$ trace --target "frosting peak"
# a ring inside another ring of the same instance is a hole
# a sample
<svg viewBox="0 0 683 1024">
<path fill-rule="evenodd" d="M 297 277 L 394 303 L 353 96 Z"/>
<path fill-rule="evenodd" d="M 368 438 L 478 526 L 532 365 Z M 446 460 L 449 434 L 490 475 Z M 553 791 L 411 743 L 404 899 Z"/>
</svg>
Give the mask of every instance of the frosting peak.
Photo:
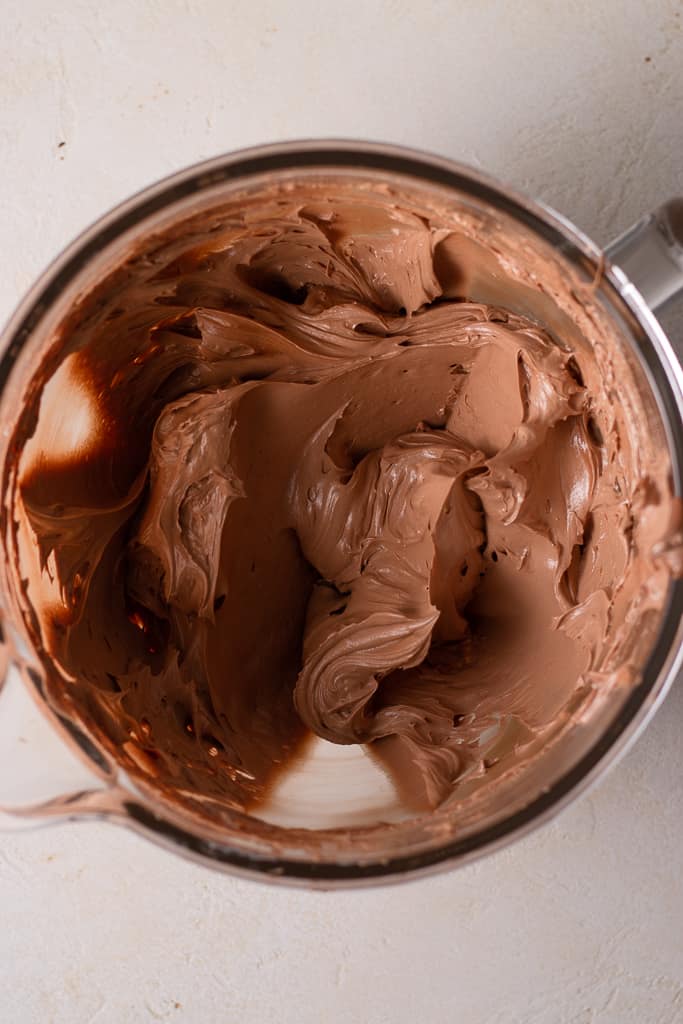
<svg viewBox="0 0 683 1024">
<path fill-rule="evenodd" d="M 520 762 L 573 713 L 578 691 L 611 684 L 629 663 L 640 616 L 662 604 L 668 570 L 652 554 L 670 498 L 662 452 L 639 451 L 609 369 L 611 354 L 598 345 L 581 347 L 494 299 L 505 278 L 505 260 L 470 229 L 384 194 L 307 185 L 208 214 L 133 256 L 72 317 L 46 379 L 38 415 L 27 419 L 16 515 L 24 524 L 24 560 L 31 563 L 45 651 L 62 668 L 69 698 L 96 731 L 132 768 L 175 788 L 244 808 L 260 801 L 276 771 L 291 762 L 309 730 L 333 743 L 369 743 L 412 806 L 435 807 L 461 785 Z M 476 296 L 485 274 L 492 280 L 490 302 Z"/>
</svg>

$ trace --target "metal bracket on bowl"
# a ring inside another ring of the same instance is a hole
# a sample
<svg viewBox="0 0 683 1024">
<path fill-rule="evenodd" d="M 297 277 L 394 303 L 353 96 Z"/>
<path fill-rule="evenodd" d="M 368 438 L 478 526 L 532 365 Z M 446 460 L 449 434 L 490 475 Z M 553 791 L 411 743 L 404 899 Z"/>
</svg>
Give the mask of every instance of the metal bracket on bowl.
<svg viewBox="0 0 683 1024">
<path fill-rule="evenodd" d="M 606 247 L 605 256 L 638 290 L 650 309 L 655 311 L 683 290 L 683 198 L 673 198 L 640 220 Z"/>
</svg>

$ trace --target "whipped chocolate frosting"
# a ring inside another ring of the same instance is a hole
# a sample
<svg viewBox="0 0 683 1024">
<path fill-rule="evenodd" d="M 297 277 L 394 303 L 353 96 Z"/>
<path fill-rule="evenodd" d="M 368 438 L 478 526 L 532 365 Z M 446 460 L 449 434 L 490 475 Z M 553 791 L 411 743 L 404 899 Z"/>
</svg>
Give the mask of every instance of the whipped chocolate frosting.
<svg viewBox="0 0 683 1024">
<path fill-rule="evenodd" d="M 546 326 L 506 305 L 506 277 L 550 307 L 541 268 L 516 272 L 513 259 L 468 221 L 379 189 L 309 182 L 237 201 L 149 240 L 77 307 L 62 327 L 23 414 L 16 508 L 24 566 L 36 545 L 39 566 L 28 572 L 43 650 L 60 671 L 53 699 L 71 704 L 128 767 L 168 786 L 242 808 L 255 807 L 312 733 L 337 744 L 369 744 L 411 807 L 436 807 L 461 786 L 520 762 L 581 706 L 586 695 L 633 679 L 641 667 L 647 623 L 663 606 L 671 567 L 663 556 L 673 511 L 666 452 L 640 435 L 637 401 L 615 347 L 607 344 L 576 293 Z"/>
</svg>

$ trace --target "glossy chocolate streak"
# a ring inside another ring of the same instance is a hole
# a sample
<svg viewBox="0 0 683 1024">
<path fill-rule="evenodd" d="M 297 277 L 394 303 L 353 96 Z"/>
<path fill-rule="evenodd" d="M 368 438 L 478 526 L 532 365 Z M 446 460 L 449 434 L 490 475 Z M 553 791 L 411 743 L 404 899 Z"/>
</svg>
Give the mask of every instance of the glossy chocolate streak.
<svg viewBox="0 0 683 1024">
<path fill-rule="evenodd" d="M 628 675 L 640 618 L 663 602 L 669 571 L 651 555 L 671 516 L 664 464 L 635 451 L 603 362 L 500 305 L 469 301 L 474 261 L 496 265 L 496 256 L 441 222 L 384 197 L 300 188 L 158 240 L 119 271 L 65 331 L 60 367 L 45 389 L 38 423 L 21 462 L 20 501 L 41 552 L 45 645 L 71 679 L 71 698 L 133 765 L 173 786 L 248 807 L 263 796 L 275 769 L 288 763 L 309 731 L 336 743 L 367 743 L 389 768 L 405 798 L 417 807 L 436 806 L 461 782 L 482 776 L 498 762 L 523 757 L 576 704 L 576 695 Z"/>
</svg>

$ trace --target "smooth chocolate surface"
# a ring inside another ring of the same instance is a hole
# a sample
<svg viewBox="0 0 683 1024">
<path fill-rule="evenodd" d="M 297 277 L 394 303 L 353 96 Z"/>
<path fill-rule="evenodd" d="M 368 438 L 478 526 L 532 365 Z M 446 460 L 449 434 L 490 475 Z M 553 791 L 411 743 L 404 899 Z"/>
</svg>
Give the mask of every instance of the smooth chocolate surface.
<svg viewBox="0 0 683 1024">
<path fill-rule="evenodd" d="M 20 469 L 17 512 L 40 554 L 34 577 L 45 647 L 66 676 L 70 698 L 131 766 L 178 789 L 253 808 L 312 732 L 335 743 L 371 744 L 410 807 L 434 808 L 462 784 L 523 760 L 590 689 L 616 685 L 639 670 L 636 635 L 664 601 L 671 565 L 657 555 L 670 530 L 673 509 L 665 451 L 635 443 L 640 426 L 608 345 L 582 347 L 496 301 L 472 301 L 481 278 L 505 299 L 505 260 L 488 243 L 389 194 L 310 184 L 262 197 L 150 242 L 105 283 L 64 328 L 58 365 L 43 388 L 39 413 L 30 420 Z"/>
</svg>

